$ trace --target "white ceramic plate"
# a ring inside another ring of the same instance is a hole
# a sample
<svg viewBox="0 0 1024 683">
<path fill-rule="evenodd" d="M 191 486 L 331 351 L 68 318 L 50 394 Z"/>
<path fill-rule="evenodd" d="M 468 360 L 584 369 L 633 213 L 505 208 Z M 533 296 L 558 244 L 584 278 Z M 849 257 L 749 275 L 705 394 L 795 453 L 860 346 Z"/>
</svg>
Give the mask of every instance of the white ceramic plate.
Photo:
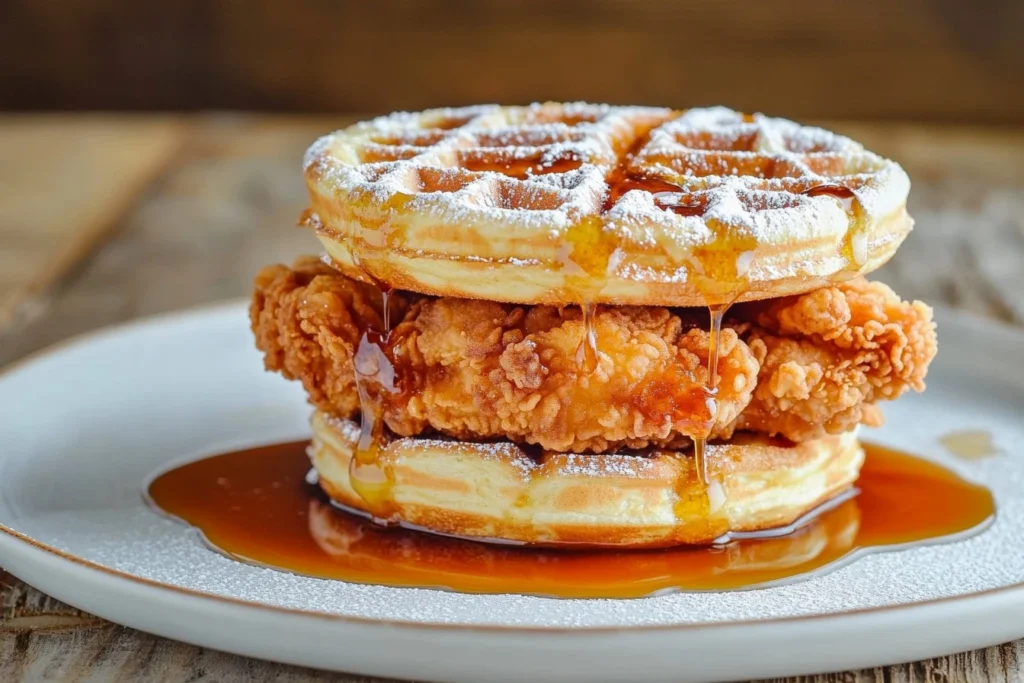
<svg viewBox="0 0 1024 683">
<path fill-rule="evenodd" d="M 980 647 L 1024 636 L 1024 366 L 1024 335 L 974 318 L 947 314 L 940 315 L 940 354 L 929 377 L 929 391 L 887 406 L 888 426 L 867 438 L 930 457 L 993 489 L 998 504 L 998 518 L 988 530 L 966 541 L 869 556 L 809 582 L 747 592 L 679 594 L 633 600 L 561 600 L 513 595 L 478 595 L 348 584 L 304 577 L 237 563 L 204 547 L 193 531 L 148 509 L 141 501 L 140 484 L 154 470 L 185 457 L 305 436 L 308 411 L 300 388 L 264 371 L 249 334 L 244 305 L 236 303 L 144 321 L 89 336 L 20 364 L 0 378 L 0 565 L 47 593 L 116 622 L 172 638 L 256 657 L 367 674 L 434 680 L 514 681 L 544 678 L 585 681 L 633 679 L 687 681 L 777 676 L 882 665 Z M 944 452 L 937 439 L 943 432 L 962 428 L 990 430 L 1002 454 L 966 462 Z"/>
</svg>

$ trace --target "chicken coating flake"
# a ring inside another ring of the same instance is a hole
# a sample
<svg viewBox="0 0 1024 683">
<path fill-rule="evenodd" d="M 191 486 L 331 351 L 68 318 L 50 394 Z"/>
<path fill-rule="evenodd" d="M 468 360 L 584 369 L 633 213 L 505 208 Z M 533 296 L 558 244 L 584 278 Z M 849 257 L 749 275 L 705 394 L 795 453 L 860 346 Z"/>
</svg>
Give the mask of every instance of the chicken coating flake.
<svg viewBox="0 0 1024 683">
<path fill-rule="evenodd" d="M 597 368 L 588 374 L 575 358 L 585 330 L 579 307 L 526 306 L 399 293 L 392 294 L 390 352 L 398 373 L 400 391 L 384 396 L 384 421 L 392 432 L 406 437 L 435 431 L 465 440 L 505 438 L 557 451 L 600 452 L 615 448 L 683 447 L 710 424 L 711 412 L 706 391 L 708 340 L 706 316 L 695 310 L 654 307 L 599 307 L 593 320 L 599 353 Z M 901 302 L 886 286 L 860 279 L 800 296 L 738 307 L 720 337 L 718 412 L 711 436 L 726 438 L 736 429 L 762 431 L 799 441 L 848 430 L 859 423 L 878 424 L 882 418 L 873 401 L 894 398 L 908 388 L 921 389 L 927 366 L 936 350 L 930 309 L 922 304 Z M 352 359 L 363 330 L 382 327 L 380 294 L 372 287 L 347 278 L 315 259 L 303 258 L 291 268 L 271 265 L 258 275 L 251 310 L 252 327 L 268 368 L 302 381 L 314 406 L 337 416 L 351 418 L 360 414 Z"/>
</svg>

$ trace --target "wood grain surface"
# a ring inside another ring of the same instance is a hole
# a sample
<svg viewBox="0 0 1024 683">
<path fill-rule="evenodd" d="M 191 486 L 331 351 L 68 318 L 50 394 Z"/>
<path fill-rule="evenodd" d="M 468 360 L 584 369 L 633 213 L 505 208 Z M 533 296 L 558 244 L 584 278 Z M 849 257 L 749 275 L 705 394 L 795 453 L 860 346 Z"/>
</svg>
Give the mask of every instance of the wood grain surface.
<svg viewBox="0 0 1024 683">
<path fill-rule="evenodd" d="M 136 119 L 55 115 L 48 117 L 0 117 L 0 235 L 3 247 L 0 251 L 0 327 L 11 322 L 10 318 L 82 258 L 124 212 L 129 202 L 133 202 L 155 173 L 167 164 L 181 139 L 181 125 L 167 118 Z"/>
<path fill-rule="evenodd" d="M 374 0 L 268 0 L 255 5 L 245 0 L 180 0 L 176 2 L 97 0 L 62 2 L 11 0 L 0 7 L 0 108 L 192 110 L 201 108 L 360 112 L 494 101 L 513 103 L 545 99 L 606 101 L 691 106 L 713 102 L 797 116 L 1024 122 L 1024 51 L 1019 48 L 1024 25 L 1024 3 L 1016 0 L 865 0 L 856 2 L 661 0 Z"/>
<path fill-rule="evenodd" d="M 81 242 L 71 258 L 30 250 L 39 265 L 23 267 L 10 246 L 22 248 L 26 228 L 20 221 L 0 220 L 0 283 L 20 296 L 19 310 L 31 312 L 0 321 L 0 367 L 72 334 L 149 314 L 246 294 L 259 266 L 317 249 L 309 232 L 293 227 L 306 199 L 298 164 L 303 150 L 318 134 L 348 122 L 341 118 L 285 118 L 243 115 L 206 115 L 189 118 L 88 121 L 105 145 L 81 142 L 75 163 L 77 169 L 95 169 L 88 194 L 74 186 L 79 174 L 47 176 L 46 197 L 71 196 L 85 209 L 51 207 L 23 215 L 60 224 L 59 244 Z M 904 163 L 914 182 L 910 205 L 918 226 L 894 260 L 876 275 L 905 295 L 957 307 L 1017 325 L 1024 321 L 1024 130 L 829 122 L 825 123 Z M 270 679 L 288 681 L 365 681 L 369 679 L 262 662 L 182 644 L 117 626 L 60 603 L 0 570 L 0 681 L 72 680 L 234 681 Z M 1014 643 L 925 662 L 802 678 L 806 681 L 1024 681 L 1024 640 Z M 0 119 L 0 141 L 10 138 L 12 127 L 32 128 L 41 139 L 60 140 L 65 126 L 86 125 L 70 119 Z M 14 216 L 42 192 L 26 175 L 20 192 L 0 189 L 0 216 Z M 34 146 L 0 146 L 5 171 L 37 162 Z M 141 152 L 110 157 L 110 141 L 103 131 L 134 130 L 124 139 Z"/>
</svg>

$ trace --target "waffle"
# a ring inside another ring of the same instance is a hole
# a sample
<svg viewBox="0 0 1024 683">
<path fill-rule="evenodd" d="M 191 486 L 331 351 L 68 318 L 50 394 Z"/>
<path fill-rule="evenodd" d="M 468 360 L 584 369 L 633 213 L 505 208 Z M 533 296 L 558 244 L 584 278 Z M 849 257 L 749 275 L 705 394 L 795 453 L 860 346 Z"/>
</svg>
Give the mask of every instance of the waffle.
<svg viewBox="0 0 1024 683">
<path fill-rule="evenodd" d="M 548 452 L 532 456 L 510 441 L 487 444 L 422 438 L 399 438 L 380 450 L 380 462 L 389 475 L 391 516 L 407 525 L 445 534 L 522 543 L 630 547 L 634 548 L 709 543 L 731 531 L 753 531 L 786 525 L 853 485 L 863 461 L 863 453 L 853 431 L 796 445 L 751 434 L 736 435 L 728 444 L 709 444 L 707 458 L 711 486 L 706 490 L 697 479 L 692 455 L 661 450 L 647 455 L 613 454 L 587 455 Z M 313 415 L 313 441 L 309 452 L 321 486 L 335 502 L 356 511 L 380 517 L 349 485 L 348 469 L 359 435 L 359 425 L 318 412 Z"/>
<path fill-rule="evenodd" d="M 860 511 L 856 504 L 840 505 L 801 527 L 800 533 L 762 538 L 752 543 L 732 543 L 698 557 L 688 552 L 639 552 L 625 559 L 621 553 L 523 552 L 521 548 L 410 534 L 394 533 L 337 511 L 329 504 L 311 499 L 307 513 L 309 536 L 350 578 L 367 583 L 380 583 L 384 567 L 390 585 L 438 586 L 462 592 L 515 593 L 582 598 L 647 597 L 662 591 L 720 589 L 731 582 L 742 587 L 775 579 L 774 573 L 792 574 L 795 566 L 812 570 L 853 550 L 860 524 Z"/>
<path fill-rule="evenodd" d="M 913 225 L 905 207 L 910 182 L 898 164 L 867 151 L 848 138 L 786 120 L 716 108 L 673 111 L 667 109 L 548 103 L 523 107 L 487 106 L 395 114 L 355 125 L 320 139 L 307 152 L 304 167 L 312 204 L 303 221 L 315 229 L 334 265 L 351 276 L 396 288 L 437 295 L 523 303 L 595 303 L 688 306 L 761 299 L 797 293 L 874 270 L 891 257 Z"/>
</svg>

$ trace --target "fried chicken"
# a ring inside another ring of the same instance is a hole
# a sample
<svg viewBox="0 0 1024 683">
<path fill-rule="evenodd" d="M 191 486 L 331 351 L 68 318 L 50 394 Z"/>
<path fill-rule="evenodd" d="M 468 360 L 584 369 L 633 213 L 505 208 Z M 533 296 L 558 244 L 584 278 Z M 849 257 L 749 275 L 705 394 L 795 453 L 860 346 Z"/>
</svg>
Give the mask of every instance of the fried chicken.
<svg viewBox="0 0 1024 683">
<path fill-rule="evenodd" d="M 780 434 L 796 442 L 847 431 L 861 424 L 877 427 L 883 421 L 875 401 L 895 399 L 908 389 L 922 391 L 928 366 L 938 349 L 931 308 L 921 302 L 903 302 L 887 285 L 859 278 L 802 295 L 736 307 L 736 317 L 749 323 L 735 326 L 761 366 L 754 398 L 737 419 L 736 429 Z"/>
<path fill-rule="evenodd" d="M 312 403 L 329 412 L 345 418 L 359 413 L 359 399 L 355 389 L 353 354 L 364 328 L 382 329 L 380 294 L 373 287 L 342 276 L 315 257 L 301 257 L 291 268 L 281 265 L 265 266 L 257 276 L 249 314 L 258 347 L 264 354 L 267 369 L 279 371 L 290 379 L 301 379 Z M 406 301 L 399 299 L 393 303 L 393 312 L 399 316 L 403 313 Z"/>
<path fill-rule="evenodd" d="M 707 319 L 696 311 L 649 307 L 600 307 L 593 321 L 600 355 L 594 372 L 583 371 L 576 355 L 586 332 L 579 307 L 525 306 L 475 300 L 423 297 L 404 293 L 391 295 L 390 354 L 397 372 L 397 392 L 382 392 L 384 421 L 393 433 L 406 436 L 437 432 L 466 440 L 505 438 L 557 451 L 600 452 L 615 448 L 681 447 L 710 425 L 711 412 L 706 391 L 708 346 Z M 918 390 L 937 345 L 929 308 L 923 304 L 902 302 L 887 286 L 858 279 L 807 294 L 737 307 L 721 334 L 717 414 L 711 437 L 727 438 L 736 430 L 760 431 L 799 441 L 882 421 L 874 401 L 894 398 L 909 388 Z M 303 382 L 312 403 L 328 413 L 351 419 L 360 413 L 353 361 L 363 330 L 383 327 L 379 291 L 350 279 L 309 257 L 289 268 L 271 265 L 258 275 L 251 311 L 253 329 L 268 368 Z"/>
<path fill-rule="evenodd" d="M 585 331 L 579 307 L 520 306 L 483 301 L 393 295 L 390 353 L 397 371 L 400 391 L 383 394 L 384 421 L 393 433 L 408 436 L 434 431 L 462 439 L 506 438 L 560 451 L 598 452 L 617 447 L 637 448 L 675 443 L 679 437 L 702 433 L 712 418 L 706 390 L 709 335 L 664 308 L 599 308 L 594 323 L 599 357 L 595 372 L 584 372 L 575 358 Z M 258 276 L 251 311 L 253 329 L 268 368 L 302 381 L 313 404 L 341 418 L 359 415 L 353 360 L 364 324 L 382 328 L 379 294 L 312 259 L 303 259 L 292 269 L 272 265 Z M 727 429 L 750 399 L 759 365 L 733 330 L 721 335 L 717 430 Z"/>
<path fill-rule="evenodd" d="M 462 439 L 504 437 L 558 451 L 602 451 L 617 447 L 637 448 L 674 442 L 678 436 L 700 434 L 712 419 L 707 390 L 708 332 L 685 326 L 683 320 L 663 308 L 598 308 L 594 323 L 599 360 L 593 373 L 584 370 L 576 355 L 584 335 L 584 323 L 578 307 L 519 306 L 483 301 L 446 298 L 421 300 L 396 329 L 395 358 L 404 358 L 402 401 L 389 401 L 385 421 L 396 434 L 418 434 L 428 428 Z M 717 426 L 725 428 L 749 401 L 759 367 L 749 350 L 731 330 L 721 335 Z"/>
</svg>

